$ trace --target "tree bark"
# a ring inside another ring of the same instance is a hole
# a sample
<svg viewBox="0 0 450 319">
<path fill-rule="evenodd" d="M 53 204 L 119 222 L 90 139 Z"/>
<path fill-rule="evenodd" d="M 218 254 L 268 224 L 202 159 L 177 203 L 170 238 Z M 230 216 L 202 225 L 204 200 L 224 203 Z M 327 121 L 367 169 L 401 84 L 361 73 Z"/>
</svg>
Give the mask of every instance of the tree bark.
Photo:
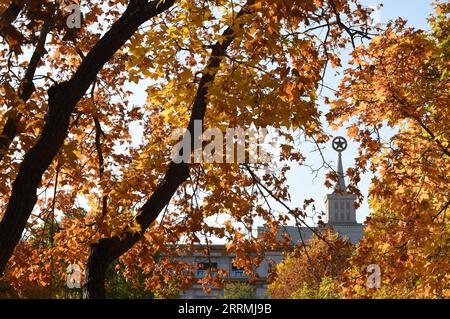
<svg viewBox="0 0 450 319">
<path fill-rule="evenodd" d="M 183 183 L 189 178 L 189 169 L 188 164 L 183 162 L 178 164 L 172 161 L 170 163 L 163 180 L 158 186 L 155 191 L 141 209 L 135 221 L 140 225 L 141 232 L 137 233 L 126 232 L 126 228 L 121 236 L 117 236 L 101 239 L 92 245 L 90 255 L 87 264 L 87 268 L 86 279 L 83 291 L 83 297 L 91 299 L 105 298 L 105 285 L 104 281 L 106 269 L 114 260 L 118 258 L 126 252 L 137 242 L 142 238 L 143 234 L 156 219 L 164 208 L 168 204 L 179 187 Z M 236 36 L 235 29 L 232 25 L 224 31 L 222 36 L 224 40 L 213 45 L 210 58 L 205 68 L 202 73 L 203 75 L 198 87 L 192 108 L 190 121 L 188 126 L 188 130 L 191 134 L 191 150 L 194 150 L 195 141 L 194 130 L 194 122 L 197 120 L 203 120 L 206 112 L 207 104 L 207 97 L 208 89 L 214 80 L 221 62 L 228 48 Z M 239 13 L 237 17 L 238 18 L 247 13 L 254 0 L 249 0 L 246 5 Z"/>
<path fill-rule="evenodd" d="M 124 232 L 123 237 L 113 237 L 101 239 L 92 245 L 90 255 L 87 264 L 86 280 L 83 290 L 83 296 L 87 299 L 94 299 L 105 298 L 105 273 L 109 265 L 116 259 L 127 251 L 141 238 L 141 234 L 136 233 Z M 150 198 L 142 208 L 141 213 L 135 220 L 146 230 L 157 217 L 161 211 L 169 202 L 173 195 L 181 184 L 189 177 L 189 171 L 187 163 L 175 164 L 172 163 L 167 170 L 165 178 Z"/>
<path fill-rule="evenodd" d="M 43 174 L 48 168 L 61 147 L 68 133 L 69 124 L 71 115 L 79 101 L 93 82 L 101 69 L 128 40 L 144 22 L 168 9 L 174 4 L 176 0 L 167 0 L 163 2 L 157 0 L 149 2 L 142 0 L 131 0 L 123 15 L 114 23 L 109 31 L 99 40 L 86 57 L 70 80 L 52 86 L 48 92 L 48 104 L 47 119 L 41 134 L 37 142 L 26 154 L 21 164 L 16 178 L 13 183 L 12 192 L 3 218 L 0 224 L 0 275 L 5 270 L 6 265 L 23 233 L 26 223 L 33 209 L 37 199 L 36 193 Z"/>
</svg>

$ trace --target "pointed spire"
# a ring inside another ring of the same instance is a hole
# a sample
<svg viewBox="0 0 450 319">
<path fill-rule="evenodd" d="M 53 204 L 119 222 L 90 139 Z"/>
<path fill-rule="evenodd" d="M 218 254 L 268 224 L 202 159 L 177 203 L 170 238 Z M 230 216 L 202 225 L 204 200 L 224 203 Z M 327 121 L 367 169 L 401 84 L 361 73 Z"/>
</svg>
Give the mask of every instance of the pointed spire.
<svg viewBox="0 0 450 319">
<path fill-rule="evenodd" d="M 335 187 L 335 193 L 345 193 L 347 190 L 345 183 L 344 173 L 342 161 L 342 152 L 347 148 L 348 144 L 346 139 L 342 137 L 337 137 L 333 139 L 332 146 L 335 151 L 338 152 L 338 165 L 337 169 L 338 179 L 337 185 Z"/>
<path fill-rule="evenodd" d="M 338 168 L 337 166 L 338 181 L 336 186 L 335 189 L 338 192 L 346 192 L 347 188 L 345 182 L 343 167 L 342 160 L 342 153 L 340 152 L 338 152 Z"/>
</svg>

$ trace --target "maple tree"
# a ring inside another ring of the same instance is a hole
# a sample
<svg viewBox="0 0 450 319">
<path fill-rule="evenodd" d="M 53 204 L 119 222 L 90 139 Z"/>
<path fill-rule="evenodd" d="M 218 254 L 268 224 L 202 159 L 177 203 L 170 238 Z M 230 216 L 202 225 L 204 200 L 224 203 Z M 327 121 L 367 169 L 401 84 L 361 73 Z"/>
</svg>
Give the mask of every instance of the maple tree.
<svg viewBox="0 0 450 319">
<path fill-rule="evenodd" d="M 222 299 L 256 299 L 254 288 L 250 285 L 246 283 L 239 282 L 237 283 L 230 283 L 225 285 L 223 293 L 223 296 L 220 295 L 215 298 Z"/>
<path fill-rule="evenodd" d="M 436 14 L 430 18 L 431 32 L 407 28 L 402 20 L 390 24 L 385 32 L 374 38 L 368 46 L 358 47 L 353 54 L 353 63 L 356 68 L 348 70 L 339 90 L 339 98 L 331 102 L 333 107 L 329 117 L 330 122 L 341 126 L 348 118 L 357 119 L 348 127 L 348 134 L 361 143 L 357 167 L 354 177 L 368 169 L 375 173 L 369 194 L 372 212 L 367 221 L 368 225 L 364 237 L 351 261 L 346 277 L 343 293 L 349 297 L 398 298 L 449 298 L 449 285 L 450 231 L 449 216 L 449 163 L 450 156 L 449 119 L 450 21 L 450 4 L 446 2 L 436 2 Z M 366 285 L 367 275 L 366 269 L 369 264 L 379 264 L 382 274 L 382 289 L 368 289 Z M 382 132 L 385 127 L 393 129 L 390 138 L 385 139 Z"/>
<path fill-rule="evenodd" d="M 204 127 L 269 126 L 280 128 L 283 139 L 279 156 L 281 160 L 302 162 L 303 157 L 294 147 L 294 131 L 319 142 L 328 140 L 321 130 L 316 92 L 327 64 L 340 65 L 338 50 L 359 37 L 367 37 L 367 28 L 362 27 L 369 14 L 354 1 L 338 0 L 217 1 L 211 2 L 188 0 L 143 1 L 139 0 L 102 2 L 90 0 L 80 2 L 83 14 L 81 28 L 70 29 L 66 23 L 70 14 L 65 1 L 0 1 L 1 68 L 0 102 L 3 106 L 0 165 L 1 214 L 0 233 L 0 270 L 3 279 L 20 292 L 36 286 L 51 287 L 64 280 L 68 263 L 80 263 L 86 270 L 85 298 L 105 297 L 105 274 L 113 261 L 120 259 L 121 273 L 132 281 L 140 274 L 145 274 L 144 289 L 153 290 L 176 283 L 182 287 L 190 283 L 189 266 L 170 258 L 200 242 L 199 236 L 226 238 L 229 252 L 236 252 L 238 264 L 249 272 L 262 260 L 264 250 L 289 246 L 289 239 L 275 240 L 280 225 L 292 218 L 304 224 L 305 212 L 288 208 L 289 194 L 286 179 L 287 165 L 277 167 L 273 173 L 265 173 L 266 163 L 240 164 L 176 163 L 170 160 L 173 141 L 169 138 L 174 129 L 183 127 L 193 134 L 194 120 L 203 120 Z M 259 238 L 245 236 L 256 218 L 264 221 L 269 231 Z M 147 98 L 138 105 L 131 104 L 133 84 L 146 88 Z M 284 211 L 274 210 L 266 200 L 270 197 L 283 204 Z M 208 276 L 204 280 L 220 284 L 222 272 L 215 278 Z M 219 224 L 210 221 L 220 217 L 224 221 Z M 142 135 L 142 141 L 135 142 L 136 135 Z"/>
<path fill-rule="evenodd" d="M 285 299 L 292 298 L 296 299 L 337 298 L 341 290 L 338 286 L 341 282 L 345 271 L 349 266 L 349 259 L 352 254 L 354 247 L 345 239 L 340 237 L 338 233 L 335 233 L 330 229 L 320 237 L 314 234 L 306 247 L 301 246 L 296 247 L 295 251 L 288 255 L 277 267 L 276 279 L 270 284 L 269 289 L 270 297 L 278 299 Z"/>
</svg>

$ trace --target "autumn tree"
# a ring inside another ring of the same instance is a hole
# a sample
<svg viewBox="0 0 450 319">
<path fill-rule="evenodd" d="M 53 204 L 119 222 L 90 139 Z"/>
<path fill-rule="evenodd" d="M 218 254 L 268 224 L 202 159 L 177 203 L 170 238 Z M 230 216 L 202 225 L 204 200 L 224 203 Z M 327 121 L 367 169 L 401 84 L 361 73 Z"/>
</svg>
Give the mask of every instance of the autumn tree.
<svg viewBox="0 0 450 319">
<path fill-rule="evenodd" d="M 223 295 L 217 296 L 217 298 L 222 299 L 254 299 L 256 298 L 255 289 L 250 284 L 243 282 L 238 282 L 234 283 L 230 283 L 225 285 Z"/>
<path fill-rule="evenodd" d="M 269 289 L 270 297 L 278 299 L 286 299 L 291 298 L 296 299 L 337 298 L 341 290 L 338 286 L 340 285 L 345 271 L 349 265 L 349 259 L 354 249 L 351 243 L 345 238 L 341 238 L 339 234 L 329 230 L 319 237 L 315 235 L 310 239 L 307 246 L 302 246 L 298 247 L 280 263 L 277 267 L 276 279 L 270 284 Z"/>
<path fill-rule="evenodd" d="M 161 282 L 187 285 L 189 266 L 176 261 L 173 257 L 212 236 L 227 239 L 229 251 L 236 251 L 241 266 L 250 273 L 266 248 L 287 247 L 289 241 L 276 243 L 277 228 L 291 217 L 304 224 L 305 213 L 299 208 L 289 208 L 289 193 L 285 183 L 288 165 L 275 167 L 275 163 L 179 163 L 173 161 L 171 133 L 178 128 L 186 128 L 192 135 L 187 141 L 193 152 L 198 146 L 198 138 L 193 134 L 195 121 L 202 120 L 203 126 L 225 131 L 227 127 L 271 126 L 279 128 L 283 141 L 280 146 L 280 160 L 302 162 L 303 157 L 295 147 L 294 132 L 314 141 L 327 141 L 321 129 L 316 93 L 327 64 L 340 65 L 338 50 L 358 38 L 368 37 L 369 29 L 363 25 L 369 14 L 353 1 L 340 0 L 276 1 L 147 1 L 139 0 L 102 2 L 91 0 L 81 1 L 81 28 L 70 28 L 66 21 L 74 16 L 65 1 L 0 1 L 1 67 L 0 102 L 3 106 L 0 167 L 1 210 L 0 235 L 0 271 L 7 282 L 22 290 L 32 285 L 49 286 L 56 278 L 63 279 L 68 263 L 80 263 L 86 270 L 85 298 L 105 297 L 105 275 L 112 262 L 118 259 L 125 265 L 124 275 L 131 278 L 138 273 L 152 275 L 144 283 L 149 290 L 160 287 Z M 269 224 L 270 232 L 258 239 L 244 235 L 252 228 L 255 219 Z M 144 88 L 147 96 L 136 105 L 131 103 L 134 88 Z M 283 211 L 272 209 L 268 197 L 284 205 Z M 31 234 L 42 237 L 36 242 L 29 239 Z M 269 165 L 274 172 L 265 172 Z M 157 252 L 162 258 L 153 259 Z"/>
<path fill-rule="evenodd" d="M 449 214 L 450 196 L 448 187 L 450 180 L 449 92 L 450 44 L 450 4 L 444 1 L 436 4 L 436 15 L 430 18 L 431 32 L 426 32 L 406 27 L 405 22 L 400 20 L 390 25 L 386 32 L 373 39 L 369 45 L 358 47 L 353 54 L 354 69 L 348 70 L 339 91 L 339 98 L 332 102 L 333 108 L 328 119 L 339 126 L 349 117 L 356 121 L 349 126 L 348 133 L 361 143 L 358 172 L 368 169 L 375 173 L 369 195 L 372 210 L 364 238 L 351 262 L 345 292 L 346 296 L 357 297 L 422 298 L 449 298 L 449 275 L 450 241 Z M 366 270 L 369 264 L 380 265 L 382 278 L 381 289 L 368 289 L 366 283 L 368 274 Z M 385 139 L 387 127 L 391 136 Z"/>
</svg>

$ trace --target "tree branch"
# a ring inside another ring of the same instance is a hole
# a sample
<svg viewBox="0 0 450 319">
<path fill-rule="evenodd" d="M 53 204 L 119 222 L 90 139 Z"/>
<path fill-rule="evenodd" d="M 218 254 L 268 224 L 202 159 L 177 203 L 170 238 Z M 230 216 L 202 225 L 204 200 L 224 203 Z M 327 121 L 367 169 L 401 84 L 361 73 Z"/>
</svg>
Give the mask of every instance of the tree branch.
<svg viewBox="0 0 450 319">
<path fill-rule="evenodd" d="M 50 29 L 50 25 L 46 22 L 42 28 L 37 44 L 29 63 L 24 77 L 21 83 L 18 94 L 19 98 L 26 103 L 35 90 L 34 82 L 33 82 L 35 73 L 38 65 L 46 51 L 45 50 L 46 39 Z M 9 115 L 0 135 L 0 161 L 2 160 L 13 140 L 18 133 L 18 125 L 22 117 L 22 113 L 17 113 L 14 109 L 13 112 Z"/>
<path fill-rule="evenodd" d="M 39 138 L 35 145 L 27 152 L 20 166 L 19 171 L 13 184 L 12 191 L 3 219 L 0 224 L 0 274 L 3 272 L 23 231 L 37 200 L 36 192 L 44 173 L 48 168 L 62 145 L 68 133 L 70 118 L 77 104 L 94 80 L 101 69 L 128 40 L 144 22 L 168 9 L 174 4 L 176 0 L 156 1 L 131 0 L 123 15 L 113 24 L 111 28 L 96 44 L 88 54 L 70 80 L 52 86 L 48 92 L 48 108 L 46 122 Z"/>
<path fill-rule="evenodd" d="M 185 182 L 189 176 L 189 169 L 188 164 L 183 162 L 178 164 L 172 161 L 169 165 L 164 178 L 157 188 L 140 210 L 140 214 L 136 217 L 135 222 L 139 224 L 141 232 L 129 232 L 126 227 L 121 235 L 102 239 L 92 245 L 90 254 L 87 265 L 86 282 L 84 288 L 84 298 L 105 298 L 105 287 L 104 285 L 105 273 L 109 265 L 127 251 L 142 238 L 143 234 L 157 218 L 162 210 L 166 207 L 181 184 Z M 207 95 L 208 89 L 214 80 L 221 62 L 225 56 L 228 48 L 234 39 L 236 35 L 234 26 L 230 26 L 223 32 L 222 36 L 225 40 L 216 43 L 211 47 L 212 51 L 208 62 L 202 73 L 203 75 L 200 81 L 192 107 L 190 121 L 188 126 L 188 130 L 192 135 L 191 143 L 194 144 L 194 122 L 197 120 L 203 120 L 206 111 L 207 103 Z M 247 8 L 254 3 L 254 0 L 249 0 L 246 6 L 241 10 L 237 16 L 238 18 L 249 12 Z"/>
</svg>

